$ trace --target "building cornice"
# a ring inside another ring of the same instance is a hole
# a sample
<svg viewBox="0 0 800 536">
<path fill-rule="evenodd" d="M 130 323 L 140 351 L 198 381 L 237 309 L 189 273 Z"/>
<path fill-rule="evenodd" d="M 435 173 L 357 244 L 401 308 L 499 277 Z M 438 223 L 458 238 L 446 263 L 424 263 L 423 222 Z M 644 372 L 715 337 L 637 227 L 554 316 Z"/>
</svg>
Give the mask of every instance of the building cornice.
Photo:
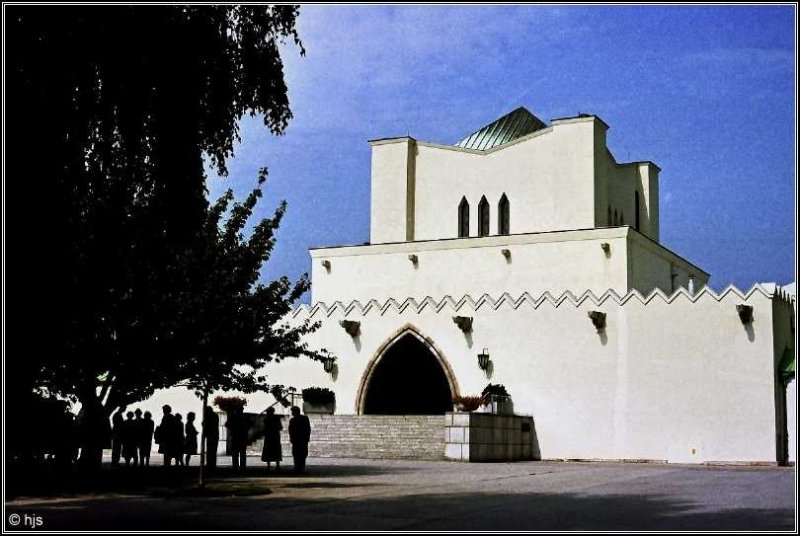
<svg viewBox="0 0 800 536">
<path fill-rule="evenodd" d="M 506 292 L 495 299 L 487 293 L 476 299 L 467 293 L 458 300 L 447 294 L 438 301 L 429 296 L 419 302 L 411 297 L 401 302 L 391 298 L 384 301 L 370 300 L 363 304 L 355 299 L 347 305 L 339 301 L 329 304 L 318 302 L 312 305 L 303 304 L 295 308 L 289 315 L 294 318 L 332 317 L 335 313 L 339 316 L 364 316 L 371 313 L 384 315 L 390 312 L 403 313 L 407 311 L 418 314 L 428 309 L 439 313 L 446 309 L 453 312 L 460 312 L 464 310 L 476 311 L 482 308 L 496 310 L 505 307 L 517 310 L 524 306 L 537 310 L 544 306 L 558 308 L 563 306 L 580 307 L 587 304 L 597 307 L 608 306 L 624 306 L 629 303 L 637 303 L 643 305 L 662 303 L 671 304 L 678 301 L 699 302 L 703 300 L 713 300 L 719 302 L 727 298 L 731 298 L 746 301 L 754 297 L 778 300 L 793 306 L 796 299 L 784 291 L 774 283 L 759 283 L 754 285 L 747 291 L 743 291 L 731 284 L 720 292 L 716 292 L 708 286 L 704 286 L 693 294 L 683 287 L 668 295 L 660 289 L 655 289 L 646 296 L 633 289 L 622 296 L 611 289 L 598 296 L 588 290 L 579 295 L 568 290 L 557 296 L 545 291 L 537 299 L 526 292 L 515 298 Z"/>
<path fill-rule="evenodd" d="M 473 248 L 507 246 L 560 242 L 622 238 L 627 236 L 630 228 L 626 226 L 552 231 L 504 235 L 494 235 L 482 237 L 433 239 L 408 242 L 398 242 L 362 245 L 350 245 L 314 248 L 309 249 L 312 258 L 363 255 L 373 255 L 389 253 L 406 253 L 455 249 L 469 249 Z"/>
</svg>

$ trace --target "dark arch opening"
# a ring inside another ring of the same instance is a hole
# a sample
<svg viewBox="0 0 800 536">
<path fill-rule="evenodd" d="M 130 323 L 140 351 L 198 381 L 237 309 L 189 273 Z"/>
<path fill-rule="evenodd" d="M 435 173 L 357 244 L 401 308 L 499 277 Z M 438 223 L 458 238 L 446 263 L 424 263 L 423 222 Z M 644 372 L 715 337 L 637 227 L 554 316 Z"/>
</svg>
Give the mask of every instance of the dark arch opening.
<svg viewBox="0 0 800 536">
<path fill-rule="evenodd" d="M 451 390 L 443 368 L 432 352 L 416 337 L 410 334 L 406 334 L 389 348 L 376 364 L 366 389 L 363 414 L 414 415 L 431 415 L 442 414 L 453 409 Z"/>
<path fill-rule="evenodd" d="M 461 201 L 458 208 L 458 238 L 469 237 L 469 204 L 464 196 Z"/>
<path fill-rule="evenodd" d="M 479 236 L 488 236 L 490 233 L 490 210 L 489 203 L 484 195 L 479 202 L 478 210 Z"/>
<path fill-rule="evenodd" d="M 506 235 L 510 234 L 510 204 L 505 192 L 501 198 L 498 205 L 498 235 Z"/>
</svg>

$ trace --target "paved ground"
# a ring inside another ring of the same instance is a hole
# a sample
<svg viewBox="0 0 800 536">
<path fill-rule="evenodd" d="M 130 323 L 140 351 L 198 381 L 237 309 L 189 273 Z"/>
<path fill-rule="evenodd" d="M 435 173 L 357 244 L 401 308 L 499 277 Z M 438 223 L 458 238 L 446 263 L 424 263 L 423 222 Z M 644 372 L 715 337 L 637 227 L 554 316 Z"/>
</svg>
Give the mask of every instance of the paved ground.
<svg viewBox="0 0 800 536">
<path fill-rule="evenodd" d="M 311 459 L 305 475 L 295 475 L 285 467 L 281 473 L 266 473 L 261 462 L 254 462 L 246 477 L 224 480 L 236 494 L 246 491 L 248 496 L 191 497 L 186 494 L 136 493 L 111 493 L 54 498 L 20 497 L 5 504 L 6 530 L 23 528 L 41 519 L 39 530 L 214 530 L 218 529 L 276 531 L 305 530 L 524 530 L 543 531 L 566 530 L 795 530 L 795 468 L 544 462 L 472 463 L 337 459 Z M 21 523 L 15 528 L 8 523 L 16 513 Z M 165 470 L 154 466 L 149 471 Z"/>
</svg>

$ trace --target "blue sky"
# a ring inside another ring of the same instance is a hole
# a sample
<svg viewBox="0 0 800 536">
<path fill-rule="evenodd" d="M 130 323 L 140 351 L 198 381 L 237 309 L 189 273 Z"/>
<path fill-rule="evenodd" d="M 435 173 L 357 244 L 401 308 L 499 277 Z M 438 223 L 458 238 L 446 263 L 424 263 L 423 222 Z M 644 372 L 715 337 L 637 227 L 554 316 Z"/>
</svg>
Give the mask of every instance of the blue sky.
<svg viewBox="0 0 800 536">
<path fill-rule="evenodd" d="M 278 235 L 277 246 L 263 273 L 266 278 L 310 272 L 309 247 L 363 243 L 369 240 L 370 154 L 368 139 L 408 134 L 420 140 L 449 144 L 521 105 L 545 121 L 584 112 L 598 115 L 610 125 L 608 144 L 618 161 L 651 160 L 660 165 L 661 243 L 711 273 L 710 286 L 718 290 L 730 283 L 747 289 L 755 282 L 787 283 L 795 279 L 795 9 L 791 6 L 668 7 L 402 6 L 302 6 L 297 27 L 308 54 L 302 58 L 294 44 L 282 48 L 293 118 L 284 136 L 272 137 L 257 119 L 246 119 L 228 178 L 209 177 L 210 198 L 231 186 L 240 198 L 254 186 L 258 168 L 268 166 L 271 173 L 259 211 L 270 215 L 281 198 L 288 201 L 288 211 Z"/>
</svg>

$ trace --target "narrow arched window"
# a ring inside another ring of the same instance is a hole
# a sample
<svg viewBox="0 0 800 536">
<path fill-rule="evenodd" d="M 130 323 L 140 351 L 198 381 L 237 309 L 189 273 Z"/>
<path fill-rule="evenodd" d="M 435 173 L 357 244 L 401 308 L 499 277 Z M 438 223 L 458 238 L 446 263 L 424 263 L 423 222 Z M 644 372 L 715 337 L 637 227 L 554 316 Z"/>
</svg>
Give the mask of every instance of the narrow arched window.
<svg viewBox="0 0 800 536">
<path fill-rule="evenodd" d="M 614 226 L 617 226 L 619 222 L 618 218 L 618 214 L 616 208 L 614 211 L 613 222 Z"/>
<path fill-rule="evenodd" d="M 489 204 L 484 195 L 479 204 L 478 211 L 479 223 L 478 236 L 488 236 L 490 233 L 490 209 Z"/>
<path fill-rule="evenodd" d="M 612 225 L 612 214 L 610 205 L 608 205 L 607 212 L 607 225 L 610 226 Z"/>
<path fill-rule="evenodd" d="M 640 227 L 640 199 L 639 192 L 635 190 L 635 218 L 634 225 L 636 230 L 639 231 Z"/>
<path fill-rule="evenodd" d="M 506 235 L 510 234 L 510 204 L 507 196 L 503 193 L 498 205 L 498 234 L 502 235 Z"/>
<path fill-rule="evenodd" d="M 458 208 L 458 238 L 469 237 L 469 213 L 470 211 L 469 204 L 464 196 L 461 201 Z"/>
<path fill-rule="evenodd" d="M 622 211 L 620 214 L 620 225 L 625 225 L 624 214 Z"/>
</svg>

